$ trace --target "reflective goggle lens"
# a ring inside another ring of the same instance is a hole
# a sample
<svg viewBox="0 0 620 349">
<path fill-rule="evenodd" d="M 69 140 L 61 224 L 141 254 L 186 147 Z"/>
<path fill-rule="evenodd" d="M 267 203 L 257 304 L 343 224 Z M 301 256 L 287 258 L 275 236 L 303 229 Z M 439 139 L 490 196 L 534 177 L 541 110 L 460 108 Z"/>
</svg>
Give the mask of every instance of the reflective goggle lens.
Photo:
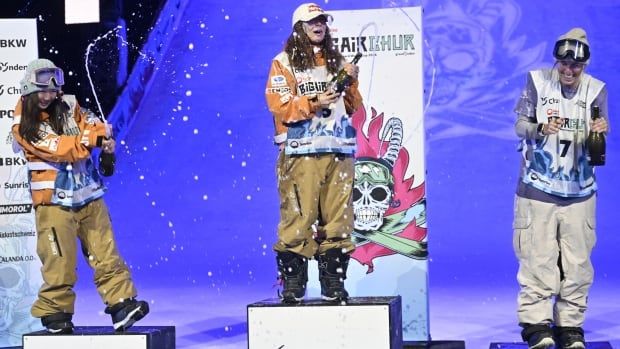
<svg viewBox="0 0 620 349">
<path fill-rule="evenodd" d="M 391 175 L 390 170 L 376 162 L 360 161 L 358 160 L 355 166 L 355 181 L 367 181 L 374 184 L 382 184 L 391 182 Z"/>
<path fill-rule="evenodd" d="M 581 42 L 574 40 L 561 40 L 556 43 L 554 50 L 554 57 L 559 60 L 573 59 L 574 61 L 582 63 L 587 61 L 590 56 L 589 47 Z"/>
<path fill-rule="evenodd" d="M 31 82 L 36 85 L 43 86 L 49 86 L 52 82 L 52 78 L 55 86 L 60 86 L 64 85 L 64 75 L 62 69 L 58 68 L 42 68 L 34 71 Z"/>
</svg>

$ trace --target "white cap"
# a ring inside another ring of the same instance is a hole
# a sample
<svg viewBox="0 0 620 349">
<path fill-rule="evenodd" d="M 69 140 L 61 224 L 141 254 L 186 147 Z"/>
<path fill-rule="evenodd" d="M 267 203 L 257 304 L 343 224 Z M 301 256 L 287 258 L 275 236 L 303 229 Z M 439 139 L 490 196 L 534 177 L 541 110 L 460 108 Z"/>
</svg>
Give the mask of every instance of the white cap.
<svg viewBox="0 0 620 349">
<path fill-rule="evenodd" d="M 301 21 L 306 22 L 320 16 L 325 16 L 327 20 L 331 20 L 334 18 L 330 14 L 326 13 L 320 6 L 314 3 L 305 3 L 301 5 L 294 11 L 292 19 L 292 26 L 294 27 L 297 22 Z"/>
<path fill-rule="evenodd" d="M 566 40 L 576 40 L 588 46 L 589 46 L 589 42 L 588 42 L 585 30 L 581 28 L 577 27 L 570 29 L 567 33 L 566 33 L 560 36 L 557 41 Z"/>
</svg>

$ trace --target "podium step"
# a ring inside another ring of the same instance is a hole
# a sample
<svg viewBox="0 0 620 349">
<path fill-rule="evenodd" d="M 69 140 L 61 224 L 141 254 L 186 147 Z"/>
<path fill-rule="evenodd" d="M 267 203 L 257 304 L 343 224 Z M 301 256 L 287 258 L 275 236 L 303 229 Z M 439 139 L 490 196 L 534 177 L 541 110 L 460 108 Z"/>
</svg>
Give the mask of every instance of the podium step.
<svg viewBox="0 0 620 349">
<path fill-rule="evenodd" d="M 344 305 L 324 301 L 320 299 L 309 299 L 299 304 L 293 305 L 284 304 L 278 299 L 265 300 L 247 306 L 248 328 L 248 349 L 292 348 L 301 349 L 332 348 L 347 349 L 369 348 L 378 349 L 402 349 L 402 312 L 400 295 L 389 297 L 353 297 Z"/>
<path fill-rule="evenodd" d="M 49 349 L 53 348 L 74 349 L 82 349 L 86 348 L 93 349 L 175 349 L 175 326 L 137 326 L 131 327 L 127 332 L 115 332 L 111 326 L 101 327 L 90 326 L 88 327 L 75 327 L 74 334 L 68 335 L 56 335 L 50 334 L 45 331 L 41 331 L 25 334 L 22 337 L 23 349 Z"/>
<path fill-rule="evenodd" d="M 426 342 L 418 341 L 405 341 L 403 344 L 403 349 L 465 349 L 465 342 L 460 340 L 456 341 L 430 341 Z"/>
<path fill-rule="evenodd" d="M 491 343 L 490 349 L 527 349 L 528 347 L 526 343 L 522 343 L 520 342 L 516 343 Z M 586 342 L 586 349 L 613 349 L 609 342 Z"/>
</svg>

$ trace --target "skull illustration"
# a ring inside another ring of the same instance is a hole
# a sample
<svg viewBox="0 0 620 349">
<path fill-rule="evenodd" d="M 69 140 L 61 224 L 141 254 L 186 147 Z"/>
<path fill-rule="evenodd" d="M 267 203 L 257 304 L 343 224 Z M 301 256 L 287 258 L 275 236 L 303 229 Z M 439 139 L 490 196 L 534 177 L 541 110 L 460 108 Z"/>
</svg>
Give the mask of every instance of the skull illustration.
<svg viewBox="0 0 620 349">
<path fill-rule="evenodd" d="M 354 224 L 356 230 L 361 231 L 374 231 L 379 229 L 383 224 L 384 215 L 388 208 L 392 198 L 393 184 L 393 177 L 391 173 L 391 166 L 384 159 L 360 158 L 356 160 L 355 169 L 355 174 L 353 194 L 353 199 L 355 223 Z"/>
<path fill-rule="evenodd" d="M 23 270 L 15 265 L 11 264 L 0 264 L 0 331 L 7 329 L 13 323 L 13 311 L 15 307 L 24 297 L 23 288 L 25 281 L 25 275 Z"/>
</svg>

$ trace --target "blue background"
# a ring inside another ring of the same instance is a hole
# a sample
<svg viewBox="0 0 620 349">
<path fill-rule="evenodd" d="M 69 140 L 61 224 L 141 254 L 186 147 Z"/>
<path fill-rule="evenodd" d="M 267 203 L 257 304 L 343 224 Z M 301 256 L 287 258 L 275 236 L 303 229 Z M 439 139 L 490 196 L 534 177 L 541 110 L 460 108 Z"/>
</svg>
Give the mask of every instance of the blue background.
<svg viewBox="0 0 620 349">
<path fill-rule="evenodd" d="M 143 102 L 118 158 L 118 173 L 110 179 L 107 200 L 111 207 L 119 242 L 140 278 L 155 280 L 164 273 L 174 283 L 242 284 L 269 288 L 275 276 L 271 246 L 275 238 L 278 210 L 274 169 L 276 150 L 272 143 L 273 123 L 264 101 L 264 87 L 271 58 L 281 49 L 290 29 L 290 17 L 298 2 L 246 2 L 238 3 L 189 1 L 182 22 Z M 515 103 L 529 69 L 552 66 L 551 46 L 557 37 L 576 25 L 586 29 L 593 52 L 587 72 L 608 82 L 610 112 L 617 110 L 618 94 L 614 67 L 619 48 L 614 42 L 618 32 L 614 23 L 620 9 L 612 0 L 593 3 L 550 1 L 543 2 L 483 1 L 456 2 L 430 1 L 424 5 L 425 63 L 427 148 L 426 152 L 431 284 L 463 284 L 488 282 L 514 283 L 516 264 L 511 245 L 512 208 L 519 160 L 513 128 Z M 608 165 L 597 170 L 600 192 L 598 200 L 598 243 L 593 257 L 599 279 L 619 277 L 614 270 L 618 237 L 613 228 L 615 200 L 619 192 L 613 181 L 618 168 L 616 132 L 608 136 Z M 323 6 L 329 10 L 361 9 L 416 4 L 404 2 L 358 1 L 331 1 Z M 611 129 L 615 129 L 614 115 L 610 116 Z"/>
</svg>

